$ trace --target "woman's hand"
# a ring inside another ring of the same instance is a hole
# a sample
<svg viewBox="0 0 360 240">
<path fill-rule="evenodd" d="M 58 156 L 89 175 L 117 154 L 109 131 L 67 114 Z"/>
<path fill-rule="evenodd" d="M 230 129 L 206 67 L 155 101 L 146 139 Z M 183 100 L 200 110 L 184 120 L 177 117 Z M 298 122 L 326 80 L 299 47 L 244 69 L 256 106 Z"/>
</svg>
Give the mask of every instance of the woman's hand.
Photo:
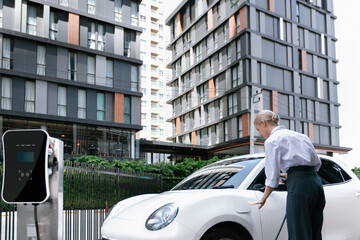
<svg viewBox="0 0 360 240">
<path fill-rule="evenodd" d="M 261 209 L 264 205 L 266 201 L 267 200 L 260 200 L 258 201 L 252 202 L 248 202 L 250 206 L 251 205 L 259 205 L 258 209 Z"/>
</svg>

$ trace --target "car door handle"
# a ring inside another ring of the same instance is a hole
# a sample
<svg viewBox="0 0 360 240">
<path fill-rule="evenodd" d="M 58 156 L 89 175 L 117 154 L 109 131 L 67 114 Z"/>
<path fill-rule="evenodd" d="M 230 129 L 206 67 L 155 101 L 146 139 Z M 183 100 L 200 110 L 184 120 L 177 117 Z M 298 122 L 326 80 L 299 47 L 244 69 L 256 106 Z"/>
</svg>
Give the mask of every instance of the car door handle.
<svg viewBox="0 0 360 240">
<path fill-rule="evenodd" d="M 360 192 L 358 193 L 356 193 L 356 197 L 360 199 Z"/>
</svg>

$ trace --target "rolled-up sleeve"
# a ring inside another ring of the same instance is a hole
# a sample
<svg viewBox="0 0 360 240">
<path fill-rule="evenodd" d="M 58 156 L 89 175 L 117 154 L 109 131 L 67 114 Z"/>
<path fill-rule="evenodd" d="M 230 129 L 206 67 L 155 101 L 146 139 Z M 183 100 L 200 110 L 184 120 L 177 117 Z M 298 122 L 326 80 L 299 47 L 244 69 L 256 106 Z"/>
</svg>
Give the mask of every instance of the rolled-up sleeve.
<svg viewBox="0 0 360 240">
<path fill-rule="evenodd" d="M 270 142 L 265 142 L 265 158 L 266 156 L 265 163 L 265 172 L 266 178 L 265 185 L 274 188 L 278 187 L 280 174 L 280 159 L 281 155 L 280 148 L 276 143 Z"/>
</svg>

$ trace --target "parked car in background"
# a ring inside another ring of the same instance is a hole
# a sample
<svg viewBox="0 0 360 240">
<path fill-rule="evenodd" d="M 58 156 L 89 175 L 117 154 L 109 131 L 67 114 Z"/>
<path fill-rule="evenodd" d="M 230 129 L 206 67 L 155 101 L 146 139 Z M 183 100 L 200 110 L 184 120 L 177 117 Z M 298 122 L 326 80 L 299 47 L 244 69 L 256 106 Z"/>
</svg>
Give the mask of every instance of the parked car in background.
<svg viewBox="0 0 360 240">
<path fill-rule="evenodd" d="M 140 195 L 121 201 L 113 207 L 104 222 L 102 228 L 102 240 L 134 240 L 166 240 L 218 240 L 222 239 L 245 240 L 249 239 L 260 240 L 275 239 L 285 215 L 286 197 L 287 193 L 286 185 L 280 183 L 278 188 L 269 197 L 265 206 L 260 210 L 255 206 L 250 206 L 247 202 L 259 200 L 263 194 L 265 179 L 264 167 L 265 163 L 264 154 L 252 154 L 223 160 L 204 167 L 183 180 L 170 191 L 159 194 Z M 356 227 L 352 223 L 360 223 L 360 181 L 352 171 L 339 160 L 325 156 L 320 156 L 322 164 L 319 174 L 323 183 L 326 197 L 326 206 L 324 211 L 323 240 L 360 239 L 360 228 Z M 287 239 L 287 228 L 285 223 L 278 239 Z"/>
</svg>

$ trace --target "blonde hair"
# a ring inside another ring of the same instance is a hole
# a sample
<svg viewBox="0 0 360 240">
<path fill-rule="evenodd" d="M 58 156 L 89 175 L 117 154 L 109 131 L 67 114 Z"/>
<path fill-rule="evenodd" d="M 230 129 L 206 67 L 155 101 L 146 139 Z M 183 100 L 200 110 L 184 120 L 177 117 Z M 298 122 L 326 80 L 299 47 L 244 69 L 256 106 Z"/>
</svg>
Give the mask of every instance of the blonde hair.
<svg viewBox="0 0 360 240">
<path fill-rule="evenodd" d="M 255 125 L 258 125 L 262 122 L 260 121 L 265 121 L 271 124 L 272 125 L 277 126 L 280 120 L 280 119 L 279 115 L 269 110 L 263 110 L 256 114 L 254 122 Z"/>
</svg>

